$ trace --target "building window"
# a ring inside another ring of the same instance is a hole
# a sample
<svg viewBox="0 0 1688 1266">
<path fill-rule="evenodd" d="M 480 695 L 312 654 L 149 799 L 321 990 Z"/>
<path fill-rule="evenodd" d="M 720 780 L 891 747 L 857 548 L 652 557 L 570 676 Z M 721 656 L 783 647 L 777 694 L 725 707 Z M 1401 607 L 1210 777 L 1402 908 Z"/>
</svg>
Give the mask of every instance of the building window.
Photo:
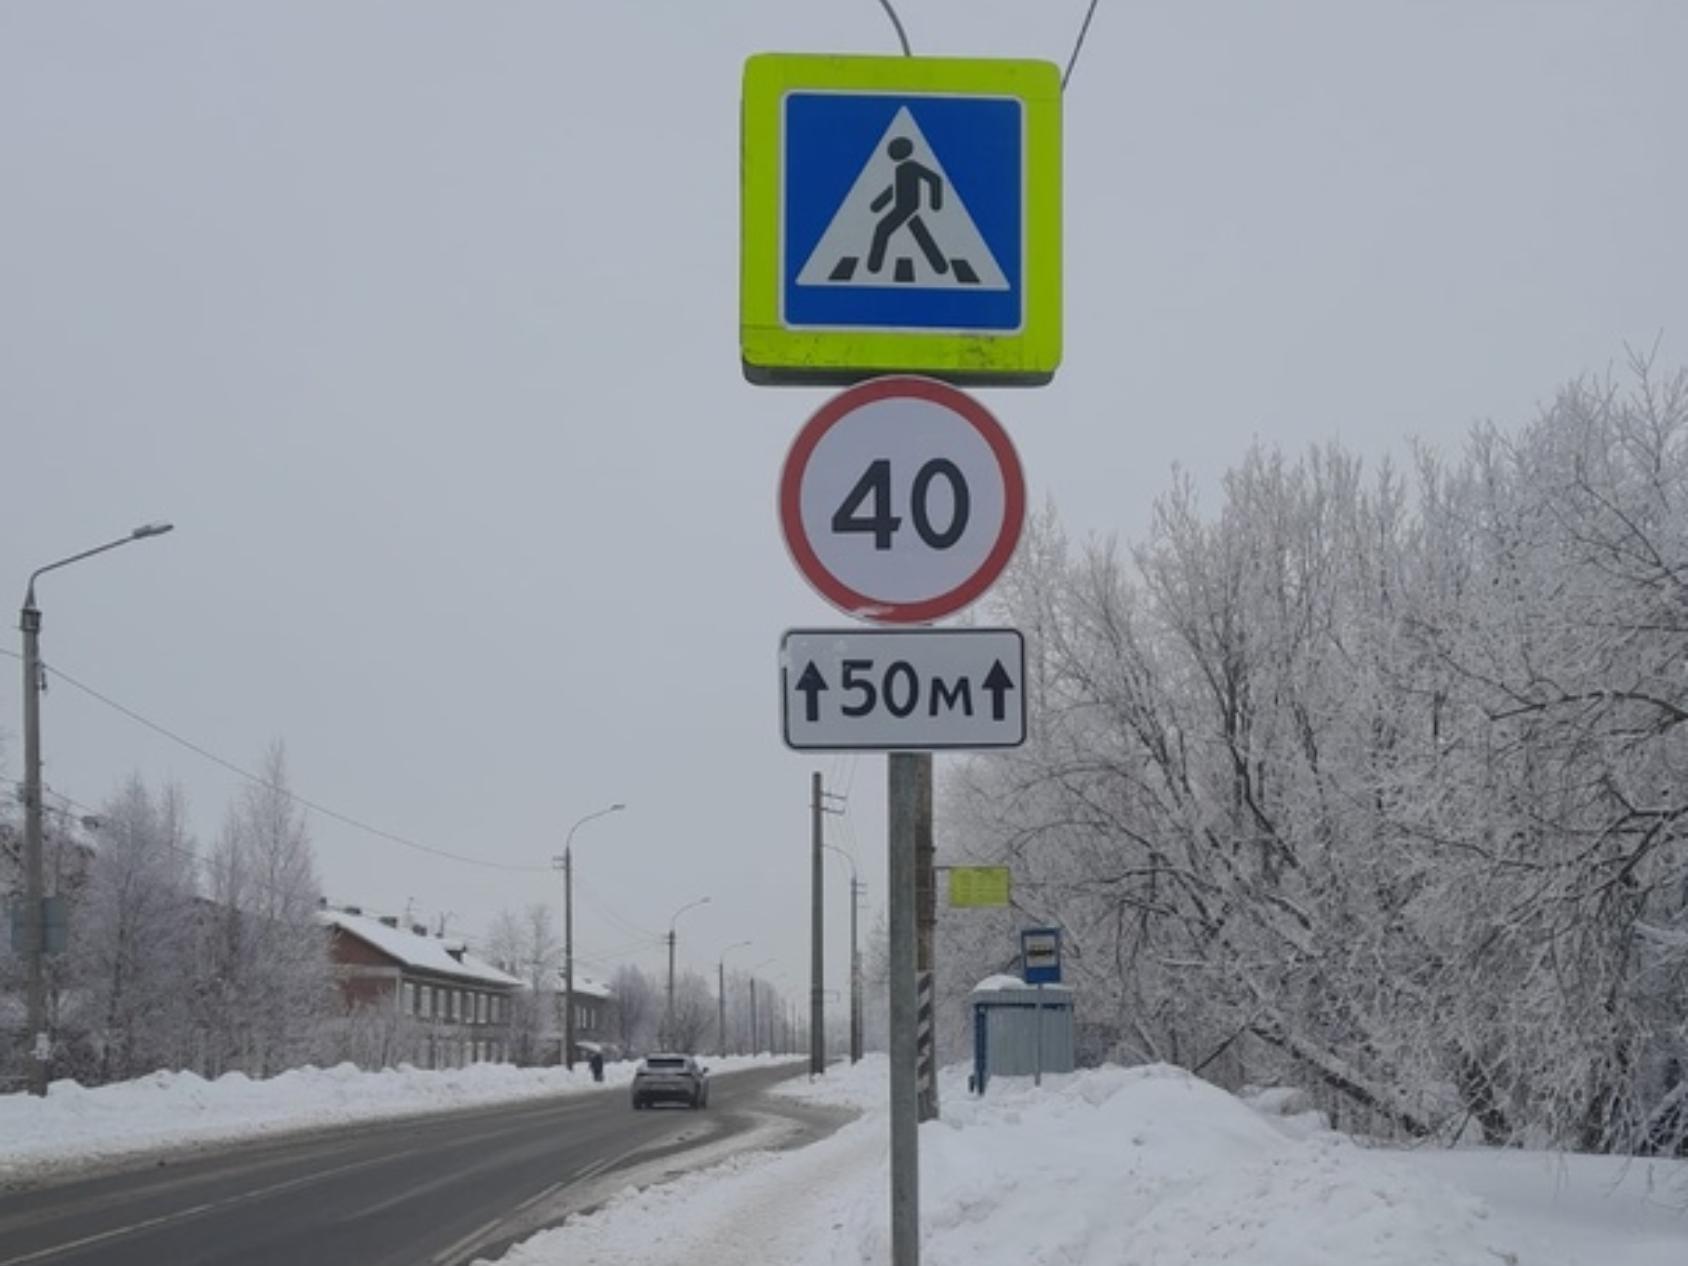
<svg viewBox="0 0 1688 1266">
<path fill-rule="evenodd" d="M 420 986 L 420 1013 L 423 1018 L 431 1018 L 433 1013 L 433 1001 L 434 993 L 433 986 Z"/>
<path fill-rule="evenodd" d="M 403 982 L 403 1014 L 407 1016 L 415 1016 L 417 1009 L 417 985 L 413 982 Z"/>
<path fill-rule="evenodd" d="M 485 1024 L 488 1020 L 487 1006 L 488 1002 L 488 995 L 479 992 L 476 996 L 476 1017 L 477 1023 Z"/>
</svg>

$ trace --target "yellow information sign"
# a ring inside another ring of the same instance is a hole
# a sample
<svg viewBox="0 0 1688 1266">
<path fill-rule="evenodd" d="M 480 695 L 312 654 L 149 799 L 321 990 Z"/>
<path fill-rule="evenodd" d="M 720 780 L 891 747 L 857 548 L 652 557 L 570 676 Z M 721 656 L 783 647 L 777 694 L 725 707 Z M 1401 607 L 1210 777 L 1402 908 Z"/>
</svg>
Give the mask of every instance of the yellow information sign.
<svg viewBox="0 0 1688 1266">
<path fill-rule="evenodd" d="M 952 908 L 1000 908 L 1009 906 L 1011 880 L 1009 867 L 954 867 L 949 870 L 950 884 L 950 904 Z"/>
<path fill-rule="evenodd" d="M 745 63 L 742 106 L 741 351 L 746 377 L 759 384 L 848 382 L 891 372 L 918 372 L 960 384 L 1044 384 L 1052 378 L 1061 358 L 1061 92 L 1059 68 L 1044 61 L 762 54 Z"/>
</svg>

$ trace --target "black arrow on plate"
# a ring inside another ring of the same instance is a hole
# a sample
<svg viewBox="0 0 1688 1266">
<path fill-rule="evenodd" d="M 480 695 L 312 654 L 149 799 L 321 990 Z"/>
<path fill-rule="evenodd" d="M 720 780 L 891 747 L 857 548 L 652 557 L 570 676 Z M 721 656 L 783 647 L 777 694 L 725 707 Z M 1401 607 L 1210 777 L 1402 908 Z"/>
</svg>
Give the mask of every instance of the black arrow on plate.
<svg viewBox="0 0 1688 1266">
<path fill-rule="evenodd" d="M 1001 661 L 997 659 L 982 684 L 984 691 L 992 696 L 992 719 L 996 721 L 1005 720 L 1005 696 L 1013 687 L 1013 682 Z"/>
<path fill-rule="evenodd" d="M 800 676 L 795 689 L 806 696 L 805 707 L 806 722 L 811 723 L 817 722 L 819 717 L 819 694 L 830 689 L 812 660 Z"/>
</svg>

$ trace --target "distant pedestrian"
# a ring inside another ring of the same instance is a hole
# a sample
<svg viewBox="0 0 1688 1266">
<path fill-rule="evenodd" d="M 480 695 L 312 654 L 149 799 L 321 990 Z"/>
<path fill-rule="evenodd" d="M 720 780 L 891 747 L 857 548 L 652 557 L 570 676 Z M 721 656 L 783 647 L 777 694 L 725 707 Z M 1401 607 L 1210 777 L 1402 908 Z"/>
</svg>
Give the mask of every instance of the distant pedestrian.
<svg viewBox="0 0 1688 1266">
<path fill-rule="evenodd" d="M 589 1064 L 592 1075 L 594 1081 L 601 1083 L 604 1078 L 604 1059 L 601 1051 L 593 1051 L 589 1058 Z"/>
</svg>

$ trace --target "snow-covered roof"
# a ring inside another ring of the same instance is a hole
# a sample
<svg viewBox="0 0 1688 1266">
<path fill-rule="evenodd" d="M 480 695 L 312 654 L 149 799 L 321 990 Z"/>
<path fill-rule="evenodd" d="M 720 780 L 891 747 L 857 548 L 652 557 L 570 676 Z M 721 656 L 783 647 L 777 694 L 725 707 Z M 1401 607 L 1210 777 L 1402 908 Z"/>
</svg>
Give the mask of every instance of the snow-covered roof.
<svg viewBox="0 0 1688 1266">
<path fill-rule="evenodd" d="M 389 926 L 375 917 L 330 909 L 317 912 L 317 918 L 324 926 L 337 927 L 375 947 L 383 953 L 416 970 L 510 987 L 522 984 L 518 979 L 464 951 L 459 959 L 447 950 L 462 943 L 416 933 L 402 927 Z"/>
<path fill-rule="evenodd" d="M 614 989 L 609 985 L 588 974 L 577 970 L 573 974 L 572 988 L 575 995 L 585 995 L 607 1000 L 614 998 Z M 558 970 L 555 979 L 555 988 L 561 992 L 564 982 L 563 971 Z"/>
<path fill-rule="evenodd" d="M 1017 991 L 1032 994 L 1039 987 L 1028 984 L 1019 977 L 1009 974 L 997 974 L 986 978 L 974 987 L 973 994 L 984 993 Z M 1041 987 L 1049 992 L 1070 993 L 1070 988 L 1062 984 L 1049 984 Z"/>
</svg>

